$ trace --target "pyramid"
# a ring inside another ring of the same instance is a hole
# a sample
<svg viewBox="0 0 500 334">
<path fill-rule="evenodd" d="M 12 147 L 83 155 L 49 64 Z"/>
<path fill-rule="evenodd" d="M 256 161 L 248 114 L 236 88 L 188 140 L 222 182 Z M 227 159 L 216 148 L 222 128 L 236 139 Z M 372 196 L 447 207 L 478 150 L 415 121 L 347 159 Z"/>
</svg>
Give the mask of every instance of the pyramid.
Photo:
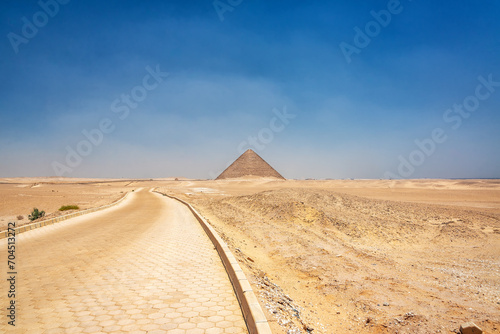
<svg viewBox="0 0 500 334">
<path fill-rule="evenodd" d="M 216 179 L 217 180 L 233 178 L 237 178 L 247 176 L 272 177 L 282 179 L 286 179 L 281 175 L 256 153 L 253 150 L 249 149 L 245 152 L 236 160 L 219 175 Z"/>
</svg>

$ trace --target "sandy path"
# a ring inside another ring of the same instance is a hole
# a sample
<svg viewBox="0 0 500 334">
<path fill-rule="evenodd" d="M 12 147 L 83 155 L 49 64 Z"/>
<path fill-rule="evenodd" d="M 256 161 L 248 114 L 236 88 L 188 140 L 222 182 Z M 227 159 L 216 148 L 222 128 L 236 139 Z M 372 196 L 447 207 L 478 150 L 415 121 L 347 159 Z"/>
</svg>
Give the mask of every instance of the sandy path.
<svg viewBox="0 0 500 334">
<path fill-rule="evenodd" d="M 246 329 L 239 306 L 226 273 L 212 244 L 190 212 L 182 205 L 175 201 L 146 191 L 139 191 L 131 194 L 123 203 L 110 209 L 76 218 L 58 224 L 19 234 L 16 241 L 17 246 L 16 261 L 17 265 L 16 290 L 16 333 L 97 333 L 101 332 L 162 333 L 183 333 L 187 330 L 193 333 L 245 333 Z M 0 244 L 3 277 L 7 272 L 7 239 L 2 239 Z M 4 311 L 8 304 L 6 279 L 1 282 L 1 306 Z M 3 311 L 0 332 L 13 329 L 7 322 Z"/>
</svg>

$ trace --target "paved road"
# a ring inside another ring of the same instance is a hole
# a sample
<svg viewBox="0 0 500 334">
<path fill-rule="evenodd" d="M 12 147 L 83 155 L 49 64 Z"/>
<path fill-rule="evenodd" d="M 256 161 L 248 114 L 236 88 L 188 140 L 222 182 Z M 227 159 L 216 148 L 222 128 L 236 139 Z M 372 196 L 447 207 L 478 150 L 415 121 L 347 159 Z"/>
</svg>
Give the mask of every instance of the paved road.
<svg viewBox="0 0 500 334">
<path fill-rule="evenodd" d="M 17 235 L 16 324 L 15 333 L 187 333 L 246 333 L 247 331 L 238 303 L 224 268 L 212 244 L 199 224 L 185 206 L 171 199 L 143 190 L 132 194 L 122 203 L 110 209 L 86 215 Z M 8 303 L 6 279 L 1 279 L 1 317 L 0 332 L 12 330 L 5 313 Z M 7 250 L 6 238 L 0 241 L 0 250 L 3 270 L 2 277 L 6 276 Z"/>
</svg>

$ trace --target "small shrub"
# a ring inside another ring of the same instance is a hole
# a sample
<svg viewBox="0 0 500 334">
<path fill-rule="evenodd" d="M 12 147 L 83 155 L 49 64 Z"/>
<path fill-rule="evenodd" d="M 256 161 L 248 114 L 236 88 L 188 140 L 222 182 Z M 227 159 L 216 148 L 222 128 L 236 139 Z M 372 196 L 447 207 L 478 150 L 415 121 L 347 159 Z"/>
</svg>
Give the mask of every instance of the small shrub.
<svg viewBox="0 0 500 334">
<path fill-rule="evenodd" d="M 32 212 L 28 217 L 30 221 L 33 221 L 40 218 L 45 216 L 45 211 L 40 211 L 36 208 L 34 208 Z"/>
<path fill-rule="evenodd" d="M 67 205 L 65 206 L 61 206 L 59 209 L 59 211 L 76 210 L 80 209 L 79 208 L 79 206 L 75 205 Z"/>
<path fill-rule="evenodd" d="M 18 215 L 17 218 L 19 220 L 23 220 L 24 218 L 24 216 L 20 215 Z"/>
</svg>

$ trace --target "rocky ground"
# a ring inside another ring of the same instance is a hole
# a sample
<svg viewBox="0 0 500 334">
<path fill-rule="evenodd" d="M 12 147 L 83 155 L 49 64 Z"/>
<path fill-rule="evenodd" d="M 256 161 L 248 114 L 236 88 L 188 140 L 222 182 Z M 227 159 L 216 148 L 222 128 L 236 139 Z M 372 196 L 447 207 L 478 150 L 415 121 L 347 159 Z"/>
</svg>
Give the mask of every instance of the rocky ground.
<svg viewBox="0 0 500 334">
<path fill-rule="evenodd" d="M 365 333 L 447 333 L 458 330 L 460 322 L 473 321 L 489 333 L 500 331 L 500 213 L 485 209 L 475 209 L 374 199 L 323 189 L 283 188 L 241 196 L 199 196 L 191 201 L 228 242 L 248 272 L 276 331 L 288 333 L 341 333 L 346 332 Z"/>
</svg>

